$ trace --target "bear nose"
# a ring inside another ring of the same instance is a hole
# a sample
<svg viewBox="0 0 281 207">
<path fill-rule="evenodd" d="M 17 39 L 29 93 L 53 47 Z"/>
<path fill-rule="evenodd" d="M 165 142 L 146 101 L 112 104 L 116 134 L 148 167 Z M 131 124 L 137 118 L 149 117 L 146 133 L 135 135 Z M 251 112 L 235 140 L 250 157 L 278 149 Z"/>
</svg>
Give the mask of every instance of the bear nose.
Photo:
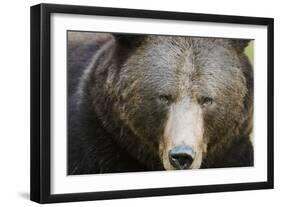
<svg viewBox="0 0 281 207">
<path fill-rule="evenodd" d="M 177 169 L 188 169 L 191 165 L 195 157 L 195 153 L 192 147 L 185 145 L 181 145 L 179 146 L 173 147 L 169 152 L 169 160 L 172 166 L 176 168 Z"/>
</svg>

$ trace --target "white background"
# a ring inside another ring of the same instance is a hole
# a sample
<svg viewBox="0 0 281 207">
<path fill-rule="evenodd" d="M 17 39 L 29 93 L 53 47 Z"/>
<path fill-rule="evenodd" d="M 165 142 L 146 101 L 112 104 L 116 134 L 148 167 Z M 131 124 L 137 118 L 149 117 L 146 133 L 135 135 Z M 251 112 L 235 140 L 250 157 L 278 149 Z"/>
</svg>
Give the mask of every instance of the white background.
<svg viewBox="0 0 281 207">
<path fill-rule="evenodd" d="M 1 5 L 1 28 L 0 49 L 1 53 L 0 82 L 0 92 L 1 96 L 0 107 L 0 136 L 1 140 L 0 149 L 0 193 L 1 197 L 0 202 L 0 206 L 35 206 L 36 204 L 28 200 L 29 194 L 29 100 L 29 7 L 35 4 L 48 1 L 22 1 L 3 1 Z M 191 12 L 228 14 L 235 15 L 256 16 L 275 17 L 275 23 L 275 104 L 277 106 L 281 104 L 280 94 L 281 84 L 280 76 L 281 60 L 276 58 L 281 56 L 281 51 L 276 46 L 280 45 L 281 27 L 281 19 L 280 6 L 277 1 L 264 1 L 260 3 L 257 1 L 249 1 L 237 0 L 233 1 L 215 0 L 178 1 L 124 0 L 110 0 L 88 1 L 84 0 L 76 1 L 72 0 L 66 1 L 50 1 L 48 3 L 55 3 L 80 4 L 97 6 L 125 7 L 130 8 L 164 10 Z M 163 197 L 130 199 L 109 201 L 101 201 L 77 203 L 56 204 L 52 206 L 146 206 L 160 205 L 163 206 L 183 205 L 204 206 L 226 206 L 263 205 L 268 205 L 277 206 L 281 201 L 281 185 L 280 174 L 281 166 L 279 145 L 281 141 L 278 139 L 281 134 L 279 123 L 281 118 L 280 109 L 276 106 L 275 113 L 275 190 L 265 190 L 241 192 L 221 193 L 204 194 Z"/>
</svg>

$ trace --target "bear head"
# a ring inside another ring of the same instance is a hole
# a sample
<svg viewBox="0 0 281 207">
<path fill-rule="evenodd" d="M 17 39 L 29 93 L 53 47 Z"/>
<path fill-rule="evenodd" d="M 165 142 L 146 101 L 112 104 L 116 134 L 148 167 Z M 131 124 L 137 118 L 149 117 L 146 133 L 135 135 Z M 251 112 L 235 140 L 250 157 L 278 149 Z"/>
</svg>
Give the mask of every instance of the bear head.
<svg viewBox="0 0 281 207">
<path fill-rule="evenodd" d="M 95 61 L 95 71 L 91 81 L 95 85 L 90 87 L 95 97 L 93 105 L 105 128 L 114 135 L 114 140 L 127 151 L 134 158 L 150 168 L 179 169 L 194 169 L 210 165 L 218 156 L 227 156 L 226 150 L 231 147 L 234 141 L 243 137 L 248 137 L 252 129 L 252 68 L 243 52 L 249 41 L 248 40 L 171 36 L 141 35 L 123 35 L 117 34 L 102 48 Z"/>
</svg>

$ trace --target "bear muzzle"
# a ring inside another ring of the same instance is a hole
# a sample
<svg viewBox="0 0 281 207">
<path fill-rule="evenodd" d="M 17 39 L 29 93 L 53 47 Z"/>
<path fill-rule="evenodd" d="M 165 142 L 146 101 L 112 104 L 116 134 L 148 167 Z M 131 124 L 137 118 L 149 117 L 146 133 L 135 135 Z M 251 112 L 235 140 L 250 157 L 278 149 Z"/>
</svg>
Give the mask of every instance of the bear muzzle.
<svg viewBox="0 0 281 207">
<path fill-rule="evenodd" d="M 196 169 L 200 168 L 202 160 L 202 154 L 204 150 L 202 147 L 204 142 L 203 137 L 204 131 L 203 114 L 202 109 L 199 104 L 187 99 L 178 102 L 171 105 L 168 113 L 167 120 L 164 130 L 163 137 L 160 142 L 159 149 L 160 155 L 162 159 L 163 165 L 166 170 L 191 169 Z"/>
</svg>

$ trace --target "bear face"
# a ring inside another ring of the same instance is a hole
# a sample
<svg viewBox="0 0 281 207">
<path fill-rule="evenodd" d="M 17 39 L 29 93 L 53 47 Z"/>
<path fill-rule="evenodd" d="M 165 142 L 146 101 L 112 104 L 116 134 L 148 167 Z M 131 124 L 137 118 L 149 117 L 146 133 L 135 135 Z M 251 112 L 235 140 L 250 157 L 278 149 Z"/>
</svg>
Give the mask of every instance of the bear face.
<svg viewBox="0 0 281 207">
<path fill-rule="evenodd" d="M 191 169 L 216 166 L 216 159 L 227 156 L 228 151 L 234 144 L 242 139 L 248 139 L 252 128 L 252 69 L 243 53 L 243 49 L 247 44 L 248 40 L 238 40 L 211 38 L 179 37 L 146 35 L 147 36 L 129 35 L 117 35 L 105 44 L 96 56 L 95 60 L 86 73 L 81 89 L 81 94 L 90 97 L 91 105 L 107 132 L 113 134 L 114 141 L 132 156 L 150 169 Z"/>
</svg>

